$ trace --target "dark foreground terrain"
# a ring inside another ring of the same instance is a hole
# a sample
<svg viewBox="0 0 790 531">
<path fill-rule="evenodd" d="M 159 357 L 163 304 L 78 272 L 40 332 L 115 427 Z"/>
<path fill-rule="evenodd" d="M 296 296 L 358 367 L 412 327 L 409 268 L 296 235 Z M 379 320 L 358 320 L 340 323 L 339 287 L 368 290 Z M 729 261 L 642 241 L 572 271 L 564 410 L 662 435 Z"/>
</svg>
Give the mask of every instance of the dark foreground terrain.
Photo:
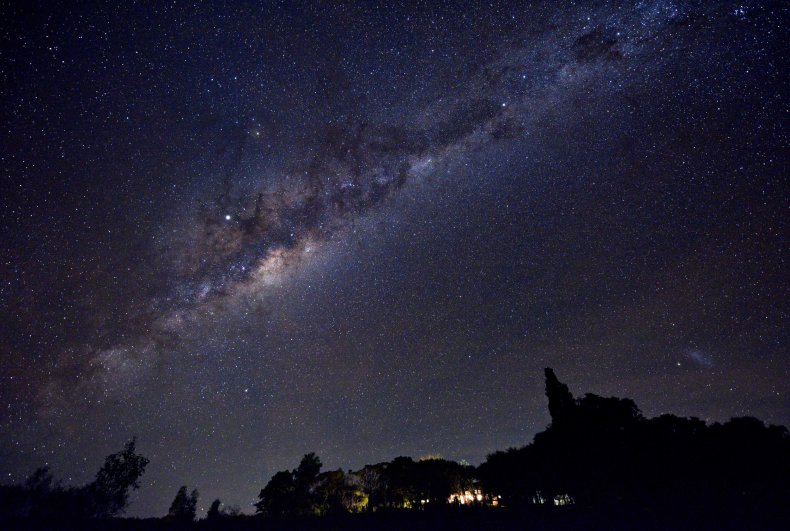
<svg viewBox="0 0 790 531">
<path fill-rule="evenodd" d="M 695 530 L 706 529 L 726 530 L 767 529 L 787 529 L 790 515 L 787 509 L 770 512 L 756 511 L 746 507 L 723 507 L 718 510 L 695 510 L 681 511 L 668 507 L 654 511 L 621 509 L 599 510 L 572 506 L 568 507 L 543 507 L 520 511 L 503 508 L 449 508 L 433 511 L 381 511 L 371 514 L 344 515 L 273 520 L 254 516 L 227 517 L 216 521 L 175 522 L 164 519 L 127 519 L 119 518 L 65 523 L 25 521 L 8 524 L 4 529 L 91 530 L 123 531 L 138 530 L 227 530 L 231 531 L 258 530 L 425 530 L 446 529 L 469 530 L 514 530 L 518 529 L 545 530 Z"/>
</svg>

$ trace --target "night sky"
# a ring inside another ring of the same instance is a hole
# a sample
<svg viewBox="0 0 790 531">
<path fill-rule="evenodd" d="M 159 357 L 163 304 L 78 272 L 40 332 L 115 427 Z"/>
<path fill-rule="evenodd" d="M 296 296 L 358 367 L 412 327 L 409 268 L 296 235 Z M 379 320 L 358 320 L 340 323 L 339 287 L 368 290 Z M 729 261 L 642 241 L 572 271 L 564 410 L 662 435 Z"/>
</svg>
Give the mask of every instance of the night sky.
<svg viewBox="0 0 790 531">
<path fill-rule="evenodd" d="M 19 482 L 45 462 L 69 484 L 89 482 L 106 456 L 136 434 L 139 451 L 151 460 L 129 515 L 164 515 L 180 484 L 200 489 L 203 509 L 216 497 L 246 510 L 275 471 L 295 467 L 303 454 L 315 450 L 327 468 L 355 468 L 405 455 L 433 454 L 478 465 L 492 450 L 524 445 L 549 423 L 541 369 L 550 365 L 573 392 L 632 397 L 648 416 L 669 412 L 713 421 L 751 414 L 771 423 L 790 424 L 790 197 L 787 186 L 787 5 L 782 2 L 487 2 L 478 4 L 184 2 L 2 2 L 0 40 L 0 482 Z"/>
</svg>

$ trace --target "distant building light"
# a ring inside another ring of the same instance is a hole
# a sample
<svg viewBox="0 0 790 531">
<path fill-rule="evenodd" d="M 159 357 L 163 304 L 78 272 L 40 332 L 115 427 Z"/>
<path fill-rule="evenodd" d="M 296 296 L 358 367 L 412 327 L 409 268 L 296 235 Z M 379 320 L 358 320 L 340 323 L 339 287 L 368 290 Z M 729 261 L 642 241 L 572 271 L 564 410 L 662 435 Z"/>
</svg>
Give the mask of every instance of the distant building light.
<svg viewBox="0 0 790 531">
<path fill-rule="evenodd" d="M 557 495 L 553 497 L 553 502 L 555 506 L 560 506 L 571 505 L 575 503 L 573 499 L 570 495 L 566 494 L 560 494 L 562 495 Z"/>
<path fill-rule="evenodd" d="M 477 502 L 482 502 L 484 498 L 482 491 L 479 489 L 474 489 L 473 491 L 467 490 L 462 492 L 451 494 L 448 499 L 448 503 L 456 503 L 464 505 L 471 504 Z"/>
</svg>

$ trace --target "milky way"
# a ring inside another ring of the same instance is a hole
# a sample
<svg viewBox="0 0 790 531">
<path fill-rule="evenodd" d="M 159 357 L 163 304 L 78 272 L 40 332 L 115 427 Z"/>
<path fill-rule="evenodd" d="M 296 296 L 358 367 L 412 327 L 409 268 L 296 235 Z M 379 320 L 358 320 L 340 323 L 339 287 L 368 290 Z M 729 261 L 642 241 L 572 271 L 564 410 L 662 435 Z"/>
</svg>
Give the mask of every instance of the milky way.
<svg viewBox="0 0 790 531">
<path fill-rule="evenodd" d="M 0 474 L 16 482 L 44 461 L 69 482 L 86 481 L 104 456 L 134 434 L 152 463 L 131 513 L 162 514 L 181 483 L 245 508 L 272 474 L 315 450 L 329 467 L 355 467 L 401 455 L 433 453 L 478 462 L 493 449 L 524 444 L 548 422 L 539 380 L 542 367 L 551 365 L 575 388 L 633 397 L 647 414 L 670 412 L 716 420 L 747 414 L 788 424 L 788 200 L 780 191 L 787 174 L 782 69 L 787 16 L 780 2 L 653 2 L 547 3 L 373 8 L 324 6 L 118 8 L 39 11 L 3 8 L 4 19 L 14 21 L 3 35 L 3 163 L 2 364 Z"/>
</svg>

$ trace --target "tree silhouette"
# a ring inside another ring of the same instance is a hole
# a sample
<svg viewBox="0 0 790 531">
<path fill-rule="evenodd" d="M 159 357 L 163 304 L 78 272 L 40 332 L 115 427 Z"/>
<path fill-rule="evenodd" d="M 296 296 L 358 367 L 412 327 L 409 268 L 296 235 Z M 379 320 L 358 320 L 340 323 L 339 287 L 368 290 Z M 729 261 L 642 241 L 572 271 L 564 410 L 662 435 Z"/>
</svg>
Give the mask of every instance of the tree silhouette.
<svg viewBox="0 0 790 531">
<path fill-rule="evenodd" d="M 384 502 L 384 493 L 381 466 L 374 466 L 368 465 L 356 473 L 357 480 L 358 484 L 362 491 L 367 496 L 368 502 L 365 507 L 368 511 L 372 511 L 374 507 Z"/>
<path fill-rule="evenodd" d="M 168 511 L 168 518 L 173 520 L 185 522 L 192 522 L 195 518 L 198 498 L 199 494 L 196 488 L 189 494 L 187 494 L 187 486 L 185 485 L 180 487 Z"/>
<path fill-rule="evenodd" d="M 209 520 L 214 520 L 219 518 L 223 515 L 220 511 L 221 500 L 215 499 L 212 503 L 207 512 L 206 517 Z"/>
<path fill-rule="evenodd" d="M 427 459 L 416 462 L 414 472 L 418 479 L 417 486 L 419 500 L 427 500 L 430 508 L 447 504 L 450 494 L 462 492 L 470 487 L 469 472 L 462 464 L 442 459 Z"/>
<path fill-rule="evenodd" d="M 419 502 L 415 464 L 411 457 L 399 456 L 394 459 L 386 466 L 384 474 L 384 480 L 386 484 L 386 497 L 388 506 L 396 508 L 408 508 L 418 506 Z"/>
<path fill-rule="evenodd" d="M 545 379 L 546 395 L 548 398 L 548 407 L 552 420 L 552 424 L 556 427 L 562 427 L 572 420 L 575 408 L 575 401 L 566 384 L 560 382 L 551 368 L 545 368 Z"/>
<path fill-rule="evenodd" d="M 337 470 L 321 473 L 318 477 L 313 490 L 316 502 L 315 510 L 316 514 L 332 514 L 355 513 L 363 511 L 368 505 L 369 497 L 363 489 L 359 475 L 350 471 L 347 475 L 341 468 Z"/>
<path fill-rule="evenodd" d="M 259 495 L 259 501 L 254 505 L 258 513 L 277 518 L 287 516 L 293 514 L 293 504 L 295 488 L 295 483 L 293 477 L 293 473 L 289 471 L 280 471 L 275 474 L 261 491 Z"/>
<path fill-rule="evenodd" d="M 314 506 L 317 500 L 313 489 L 323 464 L 315 453 L 312 452 L 304 455 L 297 469 L 293 471 L 293 479 L 294 489 L 293 506 L 294 512 L 298 515 L 316 514 L 317 510 Z"/>
<path fill-rule="evenodd" d="M 123 450 L 106 457 L 104 464 L 98 472 L 93 483 L 87 486 L 93 501 L 93 516 L 100 517 L 114 516 L 123 513 L 128 503 L 129 490 L 135 490 L 139 488 L 139 480 L 150 460 L 135 452 L 136 439 L 134 438 L 126 443 Z"/>
<path fill-rule="evenodd" d="M 316 479 L 321 470 L 322 464 L 320 460 L 316 454 L 312 452 L 303 456 L 298 467 L 293 473 L 295 484 L 297 489 L 302 488 L 308 488 Z"/>
</svg>

